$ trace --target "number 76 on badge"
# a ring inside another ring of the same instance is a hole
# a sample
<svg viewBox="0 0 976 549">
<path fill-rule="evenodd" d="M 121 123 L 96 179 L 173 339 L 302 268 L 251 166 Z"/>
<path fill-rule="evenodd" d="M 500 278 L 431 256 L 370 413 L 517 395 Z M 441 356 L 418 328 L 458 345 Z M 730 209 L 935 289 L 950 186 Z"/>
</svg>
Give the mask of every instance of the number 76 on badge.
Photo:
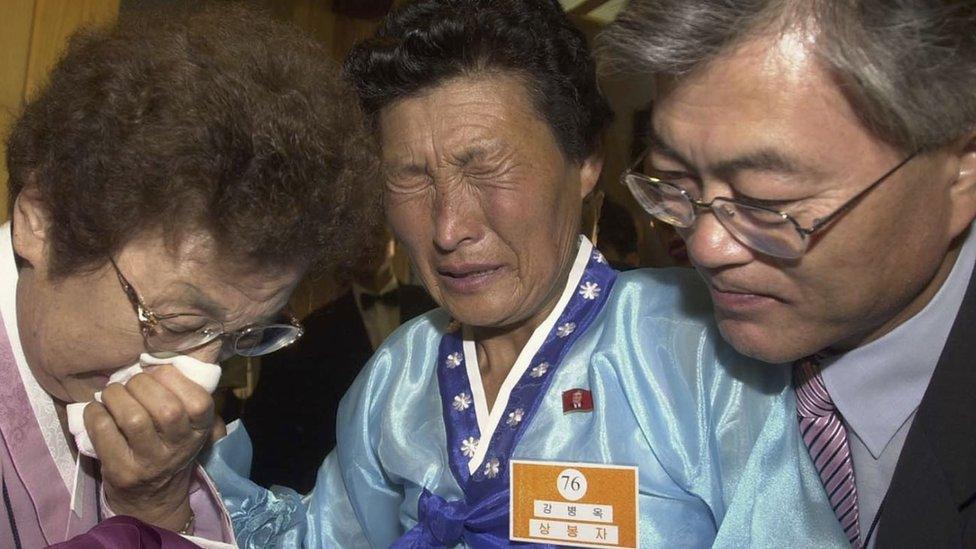
<svg viewBox="0 0 976 549">
<path fill-rule="evenodd" d="M 602 548 L 636 548 L 638 538 L 638 476 L 636 467 L 599 464 L 512 460 L 510 479 L 511 500 L 510 507 L 510 539 L 514 541 L 539 542 L 557 542 L 561 545 Z"/>
</svg>

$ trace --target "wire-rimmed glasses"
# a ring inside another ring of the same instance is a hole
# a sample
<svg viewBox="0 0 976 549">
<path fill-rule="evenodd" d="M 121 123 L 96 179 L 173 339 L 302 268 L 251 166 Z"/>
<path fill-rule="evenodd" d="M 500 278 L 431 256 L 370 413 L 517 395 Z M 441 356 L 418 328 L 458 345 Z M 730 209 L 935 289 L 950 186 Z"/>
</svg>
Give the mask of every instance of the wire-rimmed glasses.
<svg viewBox="0 0 976 549">
<path fill-rule="evenodd" d="M 711 210 L 721 225 L 743 244 L 763 254 L 786 259 L 798 259 L 805 253 L 809 245 L 811 235 L 819 231 L 915 157 L 916 153 L 911 154 L 872 183 L 829 214 L 814 220 L 810 227 L 805 228 L 793 217 L 787 213 L 742 199 L 716 197 L 707 203 L 691 196 L 688 191 L 670 182 L 661 173 L 650 170 L 650 175 L 636 171 L 651 150 L 649 147 L 621 176 L 621 181 L 645 210 L 659 220 L 679 228 L 690 228 L 695 222 L 698 208 Z"/>
<path fill-rule="evenodd" d="M 223 338 L 230 343 L 234 353 L 246 357 L 265 355 L 290 345 L 297 341 L 305 332 L 301 324 L 292 314 L 285 315 L 287 323 L 257 324 L 227 332 L 222 323 L 206 316 L 187 313 L 159 314 L 150 309 L 122 273 L 115 261 L 111 259 L 122 288 L 137 314 L 143 336 L 148 349 L 155 353 L 176 354 L 208 344 L 218 338 Z"/>
</svg>

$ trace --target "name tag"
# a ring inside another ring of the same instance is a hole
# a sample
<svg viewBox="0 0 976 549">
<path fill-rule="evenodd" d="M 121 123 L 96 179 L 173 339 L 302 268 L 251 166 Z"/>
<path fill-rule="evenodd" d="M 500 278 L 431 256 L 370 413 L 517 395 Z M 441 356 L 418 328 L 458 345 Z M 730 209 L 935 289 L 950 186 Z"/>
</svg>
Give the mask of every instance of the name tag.
<svg viewBox="0 0 976 549">
<path fill-rule="evenodd" d="M 561 545 L 598 548 L 638 548 L 638 467 L 597 464 L 510 460 L 510 537 L 512 541 L 557 543 Z"/>
</svg>

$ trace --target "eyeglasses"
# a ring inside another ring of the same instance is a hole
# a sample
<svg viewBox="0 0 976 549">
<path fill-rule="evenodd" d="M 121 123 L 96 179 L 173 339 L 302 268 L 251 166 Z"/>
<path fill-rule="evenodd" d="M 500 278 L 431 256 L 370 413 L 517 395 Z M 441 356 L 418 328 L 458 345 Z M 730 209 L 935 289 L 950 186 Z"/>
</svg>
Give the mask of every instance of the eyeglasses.
<svg viewBox="0 0 976 549">
<path fill-rule="evenodd" d="M 114 260 L 110 259 L 123 289 L 138 317 L 142 333 L 148 349 L 155 353 L 178 353 L 203 346 L 221 337 L 232 344 L 233 353 L 246 357 L 265 355 L 295 343 L 305 333 L 301 323 L 292 315 L 286 314 L 287 323 L 252 325 L 228 332 L 221 322 L 201 315 L 177 313 L 173 314 L 159 314 L 149 309 L 143 300 L 124 276 Z"/>
<path fill-rule="evenodd" d="M 634 164 L 621 175 L 621 180 L 645 210 L 659 220 L 679 228 L 691 228 L 697 217 L 696 209 L 707 209 L 712 211 L 722 226 L 743 244 L 765 255 L 788 259 L 799 259 L 807 250 L 812 235 L 822 229 L 915 157 L 917 153 L 913 153 L 828 215 L 815 220 L 809 228 L 803 228 L 796 219 L 787 213 L 744 200 L 718 196 L 709 202 L 704 202 L 693 197 L 685 190 L 667 181 L 666 177 L 658 177 L 637 172 L 638 167 L 651 150 L 647 149 Z"/>
</svg>

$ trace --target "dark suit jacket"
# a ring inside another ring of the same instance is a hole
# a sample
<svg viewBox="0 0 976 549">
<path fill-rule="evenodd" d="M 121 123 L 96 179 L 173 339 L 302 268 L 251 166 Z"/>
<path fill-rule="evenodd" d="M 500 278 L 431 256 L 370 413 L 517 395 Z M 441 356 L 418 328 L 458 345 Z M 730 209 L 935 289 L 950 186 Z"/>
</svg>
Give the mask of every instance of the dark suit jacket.
<svg viewBox="0 0 976 549">
<path fill-rule="evenodd" d="M 303 320 L 307 333 L 295 345 L 262 358 L 261 372 L 254 394 L 247 402 L 242 419 L 253 442 L 254 453 L 251 474 L 254 481 L 265 486 L 276 484 L 288 486 L 305 493 L 313 486 L 316 472 L 326 454 L 335 445 L 335 419 L 339 401 L 373 352 L 352 293 L 348 292 L 338 299 L 315 311 Z"/>
<path fill-rule="evenodd" d="M 336 416 L 340 400 L 373 353 L 370 341 L 352 291 L 310 314 L 303 322 L 307 333 L 294 345 L 262 358 L 261 374 L 254 393 L 248 401 L 242 418 L 253 443 L 252 480 L 264 486 L 275 484 L 289 486 L 305 494 L 313 487 L 318 467 L 336 442 Z M 423 288 L 418 286 L 401 286 L 398 295 L 401 324 L 437 306 Z"/>
<path fill-rule="evenodd" d="M 908 434 L 881 511 L 877 535 L 877 548 L 903 547 L 910 548 L 976 548 L 976 422 L 976 274 L 971 279 L 968 289 L 937 366 Z"/>
<path fill-rule="evenodd" d="M 432 299 L 424 287 L 416 285 L 401 285 L 398 289 L 398 298 L 400 310 L 400 320 L 402 324 L 437 307 L 437 303 Z"/>
</svg>

